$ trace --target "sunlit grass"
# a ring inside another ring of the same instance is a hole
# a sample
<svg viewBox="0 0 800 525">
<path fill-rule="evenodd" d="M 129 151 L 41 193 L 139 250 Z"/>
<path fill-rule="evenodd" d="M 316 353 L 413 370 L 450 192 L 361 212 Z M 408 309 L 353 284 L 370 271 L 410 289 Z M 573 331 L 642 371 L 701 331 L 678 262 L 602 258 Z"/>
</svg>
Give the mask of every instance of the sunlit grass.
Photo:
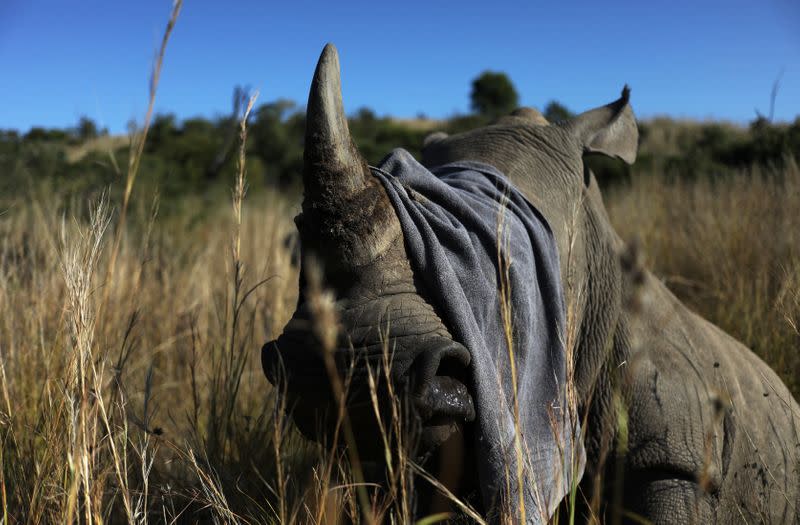
<svg viewBox="0 0 800 525">
<path fill-rule="evenodd" d="M 223 203 L 201 221 L 187 224 L 180 216 L 162 220 L 153 212 L 135 214 L 121 243 L 114 279 L 104 281 L 111 247 L 106 220 L 118 221 L 107 201 L 85 203 L 87 212 L 63 216 L 58 199 L 17 207 L 0 217 L 0 373 L 0 438 L 2 459 L 3 511 L 11 523 L 27 521 L 60 522 L 70 519 L 137 522 L 173 519 L 261 522 L 336 523 L 342 514 L 364 523 L 362 484 L 353 476 L 348 455 L 330 453 L 298 436 L 278 405 L 259 365 L 260 344 L 277 336 L 295 307 L 298 278 L 283 238 L 293 229 L 294 204 L 264 192 L 249 196 L 241 208 L 241 223 Z M 650 174 L 606 196 L 611 216 L 623 237 L 638 236 L 644 258 L 689 305 L 750 345 L 796 390 L 800 279 L 797 254 L 800 238 L 791 225 L 798 209 L 798 170 L 792 167 L 779 173 L 740 174 L 721 181 L 671 182 Z M 387 422 L 385 442 L 396 486 L 378 498 L 367 489 L 370 522 L 409 517 L 413 481 L 419 468 L 393 448 L 402 429 Z M 239 321 L 232 327 L 231 238 L 239 230 L 240 287 L 251 294 L 239 296 Z M 388 381 L 383 370 L 374 370 L 373 382 Z M 229 382 L 229 370 L 236 370 L 238 381 Z M 454 511 L 473 512 L 454 503 Z"/>
</svg>

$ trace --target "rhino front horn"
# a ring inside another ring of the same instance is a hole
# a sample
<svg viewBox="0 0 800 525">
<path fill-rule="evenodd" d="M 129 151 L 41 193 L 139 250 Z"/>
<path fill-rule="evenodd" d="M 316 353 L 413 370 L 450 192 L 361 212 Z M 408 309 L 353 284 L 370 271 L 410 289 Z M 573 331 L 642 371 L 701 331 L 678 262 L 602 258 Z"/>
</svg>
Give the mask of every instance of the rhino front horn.
<svg viewBox="0 0 800 525">
<path fill-rule="evenodd" d="M 342 101 L 338 54 L 333 44 L 327 44 L 320 56 L 313 79 L 308 100 L 303 175 L 304 189 L 303 216 L 299 226 L 304 254 L 311 253 L 324 260 L 327 269 L 351 269 L 362 266 L 374 260 L 387 249 L 400 236 L 400 224 L 380 182 L 370 172 L 368 165 L 352 141 Z"/>
<path fill-rule="evenodd" d="M 304 171 L 303 176 L 306 198 L 313 202 L 346 199 L 362 190 L 369 175 L 368 165 L 360 154 L 352 141 L 342 101 L 339 59 L 335 46 L 328 43 L 320 55 L 313 79 L 308 100 L 304 158 Z"/>
</svg>

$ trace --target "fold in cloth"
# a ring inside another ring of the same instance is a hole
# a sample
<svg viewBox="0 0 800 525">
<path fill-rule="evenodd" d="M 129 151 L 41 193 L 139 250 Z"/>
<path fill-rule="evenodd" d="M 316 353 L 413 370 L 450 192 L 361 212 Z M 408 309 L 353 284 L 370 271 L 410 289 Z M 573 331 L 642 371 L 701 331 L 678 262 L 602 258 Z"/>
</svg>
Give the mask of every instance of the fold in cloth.
<svg viewBox="0 0 800 525">
<path fill-rule="evenodd" d="M 584 453 L 578 425 L 566 401 L 565 310 L 556 243 L 547 221 L 509 180 L 493 166 L 475 162 L 457 162 L 428 170 L 403 149 L 397 149 L 370 171 L 382 181 L 399 219 L 413 271 L 425 284 L 427 294 L 455 339 L 464 345 L 472 356 L 470 390 L 476 407 L 475 436 L 479 480 L 486 509 L 515 513 L 517 522 L 521 491 L 527 523 L 545 523 L 584 470 Z M 519 416 L 515 426 L 513 356 Z M 503 289 L 507 300 L 503 309 Z"/>
</svg>

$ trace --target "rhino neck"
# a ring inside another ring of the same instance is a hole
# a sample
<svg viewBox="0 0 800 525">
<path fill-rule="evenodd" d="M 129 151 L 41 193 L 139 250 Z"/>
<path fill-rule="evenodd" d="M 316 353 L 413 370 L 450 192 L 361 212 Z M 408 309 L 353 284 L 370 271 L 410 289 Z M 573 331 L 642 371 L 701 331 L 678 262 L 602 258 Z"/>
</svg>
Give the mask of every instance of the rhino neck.
<svg viewBox="0 0 800 525">
<path fill-rule="evenodd" d="M 505 174 L 547 220 L 555 236 L 559 254 L 561 277 L 567 304 L 571 310 L 568 322 L 569 338 L 576 350 L 573 355 L 575 380 L 580 400 L 588 400 L 605 358 L 607 348 L 612 344 L 620 312 L 621 284 L 618 252 L 621 243 L 611 227 L 594 177 L 584 167 L 579 147 L 572 136 L 556 126 L 505 125 L 487 127 L 426 148 L 424 161 L 429 166 L 464 159 L 488 163 Z"/>
<path fill-rule="evenodd" d="M 590 400 L 602 368 L 614 346 L 622 309 L 623 283 L 619 257 L 623 244 L 611 225 L 594 175 L 582 165 L 582 157 L 518 156 L 497 164 L 498 169 L 502 170 L 546 218 L 554 234 L 558 248 L 562 283 L 568 310 L 568 339 L 574 349 L 572 358 L 575 384 L 580 404 L 585 404 Z M 584 172 L 583 180 L 572 174 Z M 530 173 L 545 174 L 531 177 Z"/>
<path fill-rule="evenodd" d="M 612 227 L 594 177 L 589 171 L 582 206 L 580 247 L 575 270 L 580 290 L 576 297 L 569 297 L 570 293 L 566 291 L 567 301 L 573 300 L 577 305 L 576 325 L 577 329 L 575 350 L 573 358 L 575 383 L 579 402 L 585 405 L 595 396 L 598 380 L 605 367 L 619 352 L 619 341 L 624 338 L 622 323 L 624 284 L 620 260 L 623 243 Z M 604 389 L 611 384 L 603 384 Z"/>
<path fill-rule="evenodd" d="M 582 157 L 541 157 L 518 156 L 501 168 L 507 175 L 546 218 L 554 234 L 558 246 L 562 284 L 568 311 L 567 338 L 572 347 L 573 374 L 579 404 L 585 405 L 591 400 L 602 369 L 617 344 L 624 295 L 620 256 L 624 244 L 611 226 L 596 179 L 589 169 L 582 165 Z M 531 178 L 530 173 L 547 174 Z M 574 176 L 583 172 L 585 177 Z M 554 168 L 555 164 L 564 169 Z"/>
</svg>

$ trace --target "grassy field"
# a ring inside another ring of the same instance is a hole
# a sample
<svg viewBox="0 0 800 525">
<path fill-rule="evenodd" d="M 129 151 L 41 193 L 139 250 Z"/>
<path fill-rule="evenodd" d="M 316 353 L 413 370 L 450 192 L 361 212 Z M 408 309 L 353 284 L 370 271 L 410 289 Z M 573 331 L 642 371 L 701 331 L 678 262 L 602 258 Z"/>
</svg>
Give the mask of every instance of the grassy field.
<svg viewBox="0 0 800 525">
<path fill-rule="evenodd" d="M 102 195 L 68 200 L 53 194 L 27 194 L 0 215 L 0 491 L 4 523 L 45 522 L 269 522 L 334 523 L 340 510 L 355 515 L 356 490 L 347 481 L 347 461 L 303 441 L 283 418 L 260 367 L 259 345 L 277 335 L 295 307 L 297 278 L 285 240 L 298 205 L 277 194 L 262 192 L 246 199 L 240 217 L 230 202 L 220 201 L 202 216 L 173 214 L 162 220 L 157 199 L 133 201 L 122 223 L 119 206 Z M 797 396 L 800 385 L 800 228 L 800 170 L 793 162 L 781 170 L 761 167 L 713 178 L 673 179 L 657 173 L 633 173 L 629 184 L 614 186 L 605 196 L 610 215 L 623 239 L 638 241 L 650 267 L 694 309 L 746 343 L 775 368 Z M 403 505 L 396 500 L 376 507 L 376 517 L 403 516 Z M 209 204 L 187 199 L 185 209 Z"/>
</svg>

